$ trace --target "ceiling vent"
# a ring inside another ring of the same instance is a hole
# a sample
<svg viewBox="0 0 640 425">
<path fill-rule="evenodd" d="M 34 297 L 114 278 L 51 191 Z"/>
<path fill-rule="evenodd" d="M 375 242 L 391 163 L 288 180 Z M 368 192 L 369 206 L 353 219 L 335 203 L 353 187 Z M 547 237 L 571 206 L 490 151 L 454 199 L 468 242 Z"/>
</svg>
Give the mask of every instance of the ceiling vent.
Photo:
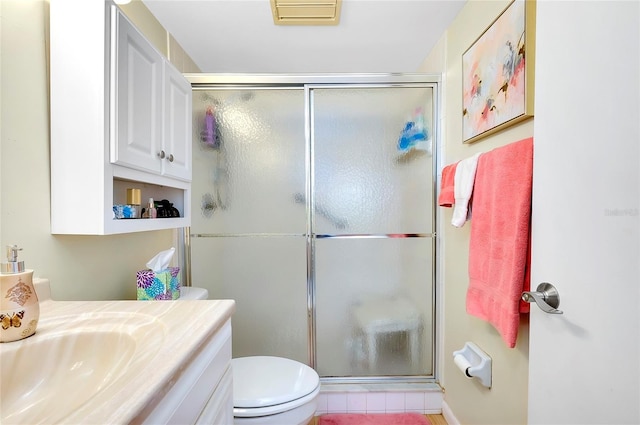
<svg viewBox="0 0 640 425">
<path fill-rule="evenodd" d="M 270 0 L 274 22 L 277 25 L 337 25 L 339 22 L 341 0 Z"/>
</svg>

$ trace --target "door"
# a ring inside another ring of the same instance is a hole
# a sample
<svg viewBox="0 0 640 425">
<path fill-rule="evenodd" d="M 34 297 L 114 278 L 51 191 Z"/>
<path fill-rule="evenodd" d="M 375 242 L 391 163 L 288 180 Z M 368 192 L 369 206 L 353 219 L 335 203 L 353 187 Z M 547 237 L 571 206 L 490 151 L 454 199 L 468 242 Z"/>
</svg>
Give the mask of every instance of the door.
<svg viewBox="0 0 640 425">
<path fill-rule="evenodd" d="M 162 165 L 157 154 L 161 151 L 162 139 L 162 104 L 163 58 L 135 27 L 134 27 L 118 9 L 116 13 L 117 24 L 116 39 L 111 41 L 116 44 L 115 81 L 111 81 L 115 85 L 116 97 L 114 104 L 116 121 L 115 126 L 116 143 L 112 143 L 111 162 L 160 174 Z"/>
<path fill-rule="evenodd" d="M 192 92 L 191 85 L 173 65 L 164 61 L 164 108 L 163 157 L 163 174 L 168 176 L 190 181 L 192 176 L 192 142 L 191 138 Z"/>
<path fill-rule="evenodd" d="M 434 159 L 431 153 L 434 101 L 433 86 L 422 85 L 399 87 L 322 86 L 310 88 L 312 165 L 311 192 L 314 213 L 312 217 L 313 287 L 315 314 L 316 369 L 321 377 L 392 377 L 433 375 L 433 294 L 434 246 L 433 181 Z M 412 149 L 401 149 L 401 135 L 416 141 Z M 416 133 L 402 132 L 407 128 L 417 129 Z"/>
<path fill-rule="evenodd" d="M 233 356 L 270 355 L 286 357 L 313 365 L 321 376 L 333 379 L 390 378 L 404 380 L 433 376 L 434 302 L 433 184 L 434 170 L 431 144 L 434 134 L 436 96 L 434 82 L 399 85 L 343 83 L 308 85 L 285 84 L 279 85 L 193 87 L 194 123 L 191 248 L 192 284 L 207 288 L 211 298 L 235 298 L 238 309 L 234 315 Z M 399 149 L 404 136 L 413 143 Z M 415 132 L 404 131 L 413 122 Z"/>
<path fill-rule="evenodd" d="M 223 88 L 193 91 L 194 134 L 193 153 L 191 267 L 193 285 L 207 288 L 212 299 L 234 299 L 237 307 L 233 317 L 233 356 L 268 355 L 285 357 L 302 362 L 307 362 L 307 303 L 305 234 L 307 222 L 305 205 L 296 201 L 295 194 L 305 192 L 305 163 L 304 92 L 302 88 Z"/>
<path fill-rule="evenodd" d="M 640 261 L 639 140 L 640 95 L 639 78 L 640 2 L 537 2 L 537 20 L 534 181 L 532 232 L 532 288 L 542 281 L 554 284 L 559 291 L 561 315 L 546 314 L 533 305 L 531 311 L 528 422 L 532 424 L 607 424 L 640 423 L 640 370 L 639 265 Z"/>
</svg>

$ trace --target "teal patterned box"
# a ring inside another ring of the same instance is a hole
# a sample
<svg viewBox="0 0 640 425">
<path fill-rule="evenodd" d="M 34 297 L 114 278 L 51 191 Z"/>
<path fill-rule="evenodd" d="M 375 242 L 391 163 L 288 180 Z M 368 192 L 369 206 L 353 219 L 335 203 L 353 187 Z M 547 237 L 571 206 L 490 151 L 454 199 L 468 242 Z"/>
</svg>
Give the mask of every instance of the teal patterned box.
<svg viewBox="0 0 640 425">
<path fill-rule="evenodd" d="M 180 286 L 179 267 L 170 267 L 158 272 L 151 270 L 141 270 L 136 273 L 137 287 L 137 300 L 175 300 L 179 298 L 180 294 Z"/>
</svg>

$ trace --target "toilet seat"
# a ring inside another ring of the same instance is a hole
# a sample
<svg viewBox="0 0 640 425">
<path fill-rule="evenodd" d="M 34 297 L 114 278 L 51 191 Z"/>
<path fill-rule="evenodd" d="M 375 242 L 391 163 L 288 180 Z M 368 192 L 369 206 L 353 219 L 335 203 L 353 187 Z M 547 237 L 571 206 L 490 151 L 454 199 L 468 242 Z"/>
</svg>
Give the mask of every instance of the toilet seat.
<svg viewBox="0 0 640 425">
<path fill-rule="evenodd" d="M 251 417 L 272 415 L 290 410 L 302 405 L 314 399 L 320 391 L 320 383 L 318 374 L 309 366 L 293 360 L 284 358 L 267 356 L 253 356 L 232 359 L 233 383 L 234 417 Z"/>
<path fill-rule="evenodd" d="M 274 415 L 292 410 L 307 403 L 315 398 L 320 393 L 320 385 L 313 392 L 303 397 L 286 403 L 258 408 L 245 408 L 233 407 L 233 413 L 234 417 L 247 418 L 269 416 Z"/>
</svg>

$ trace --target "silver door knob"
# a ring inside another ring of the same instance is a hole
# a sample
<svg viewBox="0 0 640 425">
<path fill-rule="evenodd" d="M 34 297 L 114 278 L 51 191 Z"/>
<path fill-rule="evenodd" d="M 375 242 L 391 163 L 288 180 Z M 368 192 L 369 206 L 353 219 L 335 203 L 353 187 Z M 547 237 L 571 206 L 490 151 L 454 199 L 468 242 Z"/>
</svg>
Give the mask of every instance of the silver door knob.
<svg viewBox="0 0 640 425">
<path fill-rule="evenodd" d="M 160 159 L 164 159 L 166 155 L 164 150 L 162 150 L 157 154 Z"/>
<path fill-rule="evenodd" d="M 559 307 L 559 295 L 557 289 L 550 283 L 542 282 L 544 283 L 539 284 L 535 292 L 526 291 L 522 293 L 522 300 L 529 303 L 535 302 L 538 306 L 541 309 L 545 312 L 551 314 L 562 314 L 564 313 L 556 308 Z"/>
<path fill-rule="evenodd" d="M 174 161 L 174 157 L 171 153 L 168 157 L 169 162 L 173 162 Z"/>
</svg>

